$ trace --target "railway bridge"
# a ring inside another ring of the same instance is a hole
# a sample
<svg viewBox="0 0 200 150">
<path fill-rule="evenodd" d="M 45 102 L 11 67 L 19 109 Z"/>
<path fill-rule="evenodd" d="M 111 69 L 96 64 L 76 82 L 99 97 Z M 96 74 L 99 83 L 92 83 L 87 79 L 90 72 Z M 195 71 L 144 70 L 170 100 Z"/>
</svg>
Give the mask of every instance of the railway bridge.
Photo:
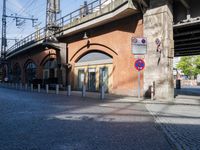
<svg viewBox="0 0 200 150">
<path fill-rule="evenodd" d="M 16 43 L 6 51 L 6 71 L 5 76 L 7 76 L 9 82 L 17 82 L 28 83 L 37 82 L 43 85 L 53 83 L 58 83 L 62 86 L 71 85 L 73 90 L 81 90 L 82 86 L 86 85 L 87 90 L 94 92 L 99 91 L 101 85 L 105 85 L 107 92 L 115 94 L 137 96 L 138 92 L 138 73 L 134 66 L 135 60 L 139 58 L 144 60 L 146 65 L 144 70 L 141 73 L 140 83 L 141 87 L 140 95 L 145 97 L 151 94 L 150 88 L 154 82 L 155 88 L 155 98 L 173 99 L 174 95 L 173 74 L 173 58 L 179 56 L 200 55 L 200 15 L 198 0 L 95 0 L 82 8 L 76 10 L 56 20 L 57 28 L 50 40 L 46 40 L 47 27 L 40 29 Z M 146 53 L 139 55 L 131 52 L 134 44 L 132 39 L 142 39 L 146 41 Z"/>
</svg>

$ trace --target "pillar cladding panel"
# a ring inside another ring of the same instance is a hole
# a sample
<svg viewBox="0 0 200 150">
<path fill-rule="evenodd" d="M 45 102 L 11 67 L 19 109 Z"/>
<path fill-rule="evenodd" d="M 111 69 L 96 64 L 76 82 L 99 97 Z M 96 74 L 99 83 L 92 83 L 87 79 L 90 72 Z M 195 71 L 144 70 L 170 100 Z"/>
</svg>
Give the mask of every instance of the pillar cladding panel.
<svg viewBox="0 0 200 150">
<path fill-rule="evenodd" d="M 173 19 L 171 11 L 171 4 L 166 0 L 159 1 L 155 0 L 151 0 L 150 8 L 147 11 L 144 15 L 144 36 L 147 37 L 148 42 L 147 55 L 145 56 L 146 64 L 146 68 L 144 72 L 144 86 L 145 96 L 149 96 L 150 93 L 149 88 L 155 80 L 156 86 L 155 92 L 157 100 L 158 99 L 173 99 L 174 95 L 173 82 L 173 73 L 172 75 L 173 69 L 173 34 Z M 155 42 L 156 38 L 160 39 L 161 43 L 159 48 L 161 49 L 161 53 L 157 52 L 158 47 Z"/>
</svg>

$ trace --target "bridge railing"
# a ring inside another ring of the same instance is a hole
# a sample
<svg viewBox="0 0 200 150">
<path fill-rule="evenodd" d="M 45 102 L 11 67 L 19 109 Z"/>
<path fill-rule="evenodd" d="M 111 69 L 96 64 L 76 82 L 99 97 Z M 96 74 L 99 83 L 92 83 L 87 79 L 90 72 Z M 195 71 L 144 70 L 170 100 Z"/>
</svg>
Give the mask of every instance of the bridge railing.
<svg viewBox="0 0 200 150">
<path fill-rule="evenodd" d="M 16 43 L 7 50 L 7 53 L 10 53 L 18 49 L 19 48 L 24 47 L 22 46 L 27 46 L 35 43 L 39 41 L 44 39 L 45 37 L 45 33 L 46 29 L 44 28 L 42 28 L 40 29 L 24 38 L 18 42 Z"/>
<path fill-rule="evenodd" d="M 87 4 L 86 6 L 81 7 L 81 8 L 70 13 L 64 16 L 57 20 L 57 26 L 58 24 L 61 28 L 62 27 L 66 25 L 70 24 L 75 21 L 88 15 L 98 11 L 102 11 L 101 10 L 106 4 L 110 3 L 115 0 L 96 0 L 92 2 Z"/>
<path fill-rule="evenodd" d="M 85 17 L 86 16 L 93 13 L 100 11 L 107 5 L 110 3 L 112 3 L 116 0 L 94 0 L 93 2 L 89 3 L 86 5 L 66 15 L 62 17 L 57 20 L 56 19 L 57 26 L 61 29 L 66 26 L 69 25 L 70 25 L 75 21 Z M 7 50 L 7 54 L 12 53 L 10 52 L 17 51 L 20 47 L 20 49 L 22 48 L 33 44 L 44 39 L 45 38 L 46 28 L 47 27 L 44 27 L 31 34 L 23 39 L 16 43 L 11 47 Z"/>
</svg>

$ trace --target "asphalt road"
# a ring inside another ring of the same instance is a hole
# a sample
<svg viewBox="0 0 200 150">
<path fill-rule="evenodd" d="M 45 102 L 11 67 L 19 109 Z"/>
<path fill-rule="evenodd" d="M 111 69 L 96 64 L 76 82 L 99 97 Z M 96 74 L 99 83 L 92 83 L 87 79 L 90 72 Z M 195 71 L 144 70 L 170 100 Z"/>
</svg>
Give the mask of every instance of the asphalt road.
<svg viewBox="0 0 200 150">
<path fill-rule="evenodd" d="M 144 104 L 136 102 L 123 102 L 123 99 L 104 101 L 92 98 L 82 98 L 78 96 L 67 97 L 64 95 L 47 94 L 26 92 L 9 89 L 0 88 L 0 150 L 168 150 L 173 149 L 164 134 L 155 123 L 153 118 L 145 108 Z"/>
</svg>

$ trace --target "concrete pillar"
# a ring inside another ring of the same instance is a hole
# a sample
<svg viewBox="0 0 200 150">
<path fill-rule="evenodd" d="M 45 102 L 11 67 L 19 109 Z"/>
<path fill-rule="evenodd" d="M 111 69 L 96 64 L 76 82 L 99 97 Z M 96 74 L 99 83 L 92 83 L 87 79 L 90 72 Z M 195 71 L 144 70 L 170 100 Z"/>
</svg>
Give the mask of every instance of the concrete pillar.
<svg viewBox="0 0 200 150">
<path fill-rule="evenodd" d="M 174 46 L 173 35 L 173 24 L 172 5 L 170 0 L 150 0 L 150 8 L 145 12 L 144 17 L 144 37 L 147 37 L 147 53 L 145 56 L 145 62 L 146 66 L 144 72 L 144 97 L 151 97 L 151 86 L 154 81 L 155 83 L 155 99 L 161 99 L 172 100 L 174 97 L 173 73 L 173 60 L 174 54 L 173 50 Z"/>
</svg>

